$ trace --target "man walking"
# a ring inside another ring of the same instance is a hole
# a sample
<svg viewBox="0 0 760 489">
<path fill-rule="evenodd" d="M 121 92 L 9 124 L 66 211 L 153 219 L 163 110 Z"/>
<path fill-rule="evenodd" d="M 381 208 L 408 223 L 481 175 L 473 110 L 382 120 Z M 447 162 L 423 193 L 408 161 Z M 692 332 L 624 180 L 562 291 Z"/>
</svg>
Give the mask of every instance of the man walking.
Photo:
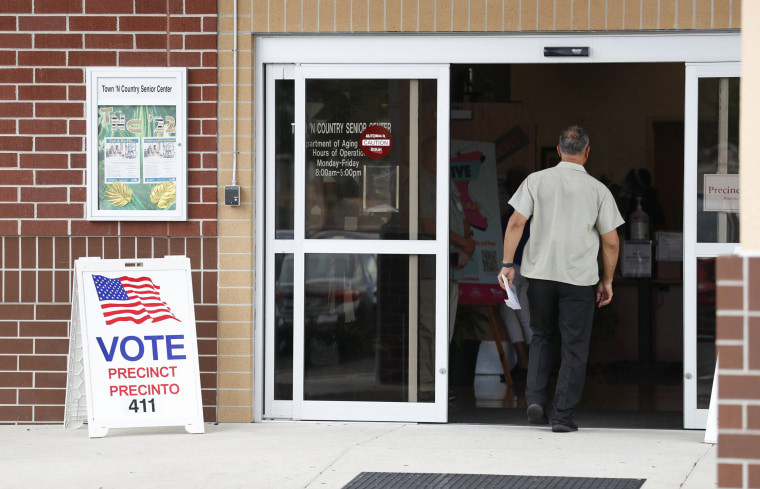
<svg viewBox="0 0 760 489">
<path fill-rule="evenodd" d="M 561 340 L 561 362 L 554 395 L 551 422 L 553 432 L 572 432 L 578 429 L 573 420 L 576 405 L 580 402 L 583 389 L 595 303 L 600 307 L 609 304 L 613 297 L 612 283 L 619 252 L 619 241 L 616 228 L 625 223 L 607 186 L 588 174 L 585 169 L 590 150 L 588 133 L 581 127 L 574 124 L 561 132 L 557 149 L 562 161 L 555 166 L 529 175 L 509 202 L 515 210 L 507 225 L 499 284 L 504 289 L 504 279 L 511 285 L 514 278 L 514 254 L 527 221 L 531 216 L 530 235 L 523 253 L 521 272 L 529 281 L 528 296 L 530 304 L 532 338 L 526 387 L 527 415 L 531 424 L 549 424 L 546 408 L 550 400 L 550 379 L 552 372 L 556 340 Z M 599 277 L 598 255 L 601 241 L 603 277 Z"/>
</svg>

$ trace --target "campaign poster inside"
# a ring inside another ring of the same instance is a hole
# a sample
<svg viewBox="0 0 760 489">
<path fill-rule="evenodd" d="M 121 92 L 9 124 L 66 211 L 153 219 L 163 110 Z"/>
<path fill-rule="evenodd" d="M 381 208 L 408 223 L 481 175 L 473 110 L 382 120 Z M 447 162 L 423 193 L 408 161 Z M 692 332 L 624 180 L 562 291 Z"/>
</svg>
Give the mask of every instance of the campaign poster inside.
<svg viewBox="0 0 760 489">
<path fill-rule="evenodd" d="M 497 172 L 494 143 L 452 140 L 451 145 L 450 175 L 460 195 L 461 202 L 474 239 L 477 243 L 476 250 L 464 269 L 464 276 L 459 282 L 459 301 L 463 303 L 501 303 L 506 297 L 496 281 L 496 275 L 500 269 L 503 240 L 498 193 Z"/>
<path fill-rule="evenodd" d="M 167 257 L 163 260 L 146 260 L 138 267 L 129 267 L 124 260 L 89 260 L 77 265 L 77 289 L 81 303 L 79 321 L 83 327 L 83 341 L 90 436 L 103 436 L 109 427 L 166 426 L 183 425 L 191 432 L 203 432 L 203 419 L 192 291 L 188 258 Z"/>
</svg>

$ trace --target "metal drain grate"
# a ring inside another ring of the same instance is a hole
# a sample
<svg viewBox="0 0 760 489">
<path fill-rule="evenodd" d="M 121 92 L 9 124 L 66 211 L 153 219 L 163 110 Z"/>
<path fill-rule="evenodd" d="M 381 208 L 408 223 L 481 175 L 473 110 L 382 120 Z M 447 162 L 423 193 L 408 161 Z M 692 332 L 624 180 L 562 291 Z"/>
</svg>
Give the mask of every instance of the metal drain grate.
<svg viewBox="0 0 760 489">
<path fill-rule="evenodd" d="M 342 489 L 639 489 L 646 479 L 557 477 L 499 475 L 467 474 L 405 473 L 372 472 L 362 472 Z"/>
</svg>

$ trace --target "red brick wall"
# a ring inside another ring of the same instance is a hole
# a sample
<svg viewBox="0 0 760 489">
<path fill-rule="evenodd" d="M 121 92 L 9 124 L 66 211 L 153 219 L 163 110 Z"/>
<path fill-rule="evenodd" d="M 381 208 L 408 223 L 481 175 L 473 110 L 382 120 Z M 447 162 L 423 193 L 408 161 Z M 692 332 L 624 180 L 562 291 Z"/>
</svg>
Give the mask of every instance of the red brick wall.
<svg viewBox="0 0 760 489">
<path fill-rule="evenodd" d="M 74 260 L 85 255 L 106 258 L 159 258 L 169 254 L 187 254 L 192 263 L 205 421 L 216 421 L 217 251 L 216 190 L 217 176 L 217 2 L 206 0 L 129 1 L 71 0 L 6 0 L 0 8 L 0 299 L 0 423 L 46 423 L 63 421 L 67 362 L 72 271 Z M 88 222 L 85 218 L 86 145 L 85 68 L 89 66 L 188 67 L 188 222 Z"/>
<path fill-rule="evenodd" d="M 718 486 L 722 488 L 760 489 L 760 257 L 727 256 L 718 258 L 716 271 L 717 285 L 717 345 L 719 357 L 718 384 L 719 397 L 718 412 Z"/>
</svg>

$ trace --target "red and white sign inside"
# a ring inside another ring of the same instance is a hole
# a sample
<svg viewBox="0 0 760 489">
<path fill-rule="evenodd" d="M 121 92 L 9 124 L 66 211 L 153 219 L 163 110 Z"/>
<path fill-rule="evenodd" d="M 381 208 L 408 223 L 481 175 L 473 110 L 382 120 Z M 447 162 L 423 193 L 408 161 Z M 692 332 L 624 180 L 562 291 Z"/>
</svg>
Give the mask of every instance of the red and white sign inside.
<svg viewBox="0 0 760 489">
<path fill-rule="evenodd" d="M 360 145 L 361 149 L 366 156 L 372 159 L 381 159 L 387 156 L 391 152 L 393 144 L 392 137 L 390 131 L 383 127 L 378 125 L 373 125 L 366 128 L 362 133 L 360 137 Z"/>
</svg>

